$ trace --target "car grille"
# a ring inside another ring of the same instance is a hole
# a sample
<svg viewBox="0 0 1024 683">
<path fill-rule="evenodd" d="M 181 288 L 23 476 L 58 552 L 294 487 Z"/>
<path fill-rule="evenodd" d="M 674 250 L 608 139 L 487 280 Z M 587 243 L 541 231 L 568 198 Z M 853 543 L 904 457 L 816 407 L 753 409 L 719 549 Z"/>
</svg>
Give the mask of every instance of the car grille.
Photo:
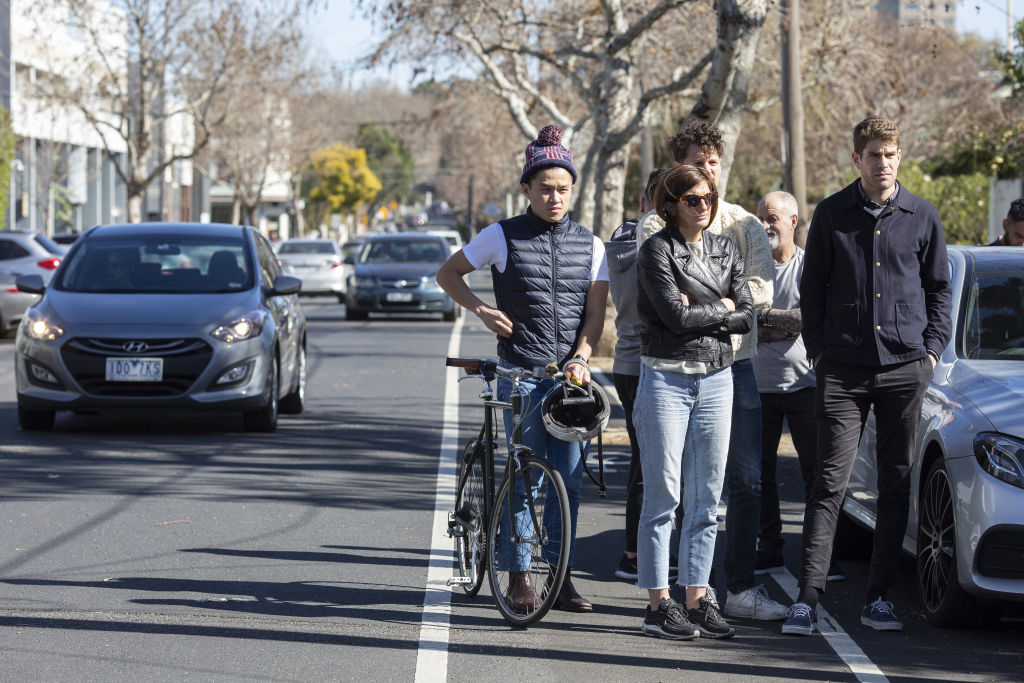
<svg viewBox="0 0 1024 683">
<path fill-rule="evenodd" d="M 988 532 L 982 539 L 977 558 L 977 566 L 980 574 L 987 577 L 1005 579 L 1024 579 L 1024 530 L 1016 529 L 996 529 Z"/>
<path fill-rule="evenodd" d="M 407 279 L 403 278 L 381 278 L 379 281 L 381 287 L 385 289 L 403 290 L 406 289 L 417 289 L 420 285 L 420 279 L 418 278 Z"/>
<path fill-rule="evenodd" d="M 170 397 L 182 395 L 190 388 L 209 363 L 214 350 L 202 339 L 144 339 L 147 348 L 143 351 L 125 351 L 125 345 L 140 339 L 86 338 L 73 338 L 62 347 L 62 358 L 69 371 L 85 392 L 93 395 L 111 397 Z M 105 379 L 106 371 L 106 359 L 112 357 L 159 357 L 164 359 L 163 382 L 109 382 Z"/>
</svg>

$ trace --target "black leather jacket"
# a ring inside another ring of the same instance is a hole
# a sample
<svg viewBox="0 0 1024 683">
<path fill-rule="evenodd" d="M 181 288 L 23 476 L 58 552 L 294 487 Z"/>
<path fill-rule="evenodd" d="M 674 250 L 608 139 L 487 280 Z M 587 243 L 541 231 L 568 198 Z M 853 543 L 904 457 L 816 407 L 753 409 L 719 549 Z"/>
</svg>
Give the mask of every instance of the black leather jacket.
<svg viewBox="0 0 1024 683">
<path fill-rule="evenodd" d="M 692 255 L 688 246 L 674 228 L 667 227 L 654 235 L 641 246 L 638 261 L 638 310 L 645 325 L 645 331 L 642 336 L 642 355 L 661 359 L 702 361 L 718 369 L 729 365 L 734 361 L 730 334 L 741 334 L 750 331 L 754 318 L 754 310 L 740 253 L 731 239 L 705 230 L 702 237 L 705 258 L 700 262 Z M 736 304 L 736 312 L 729 312 L 721 298 L 731 298 Z M 680 292 L 687 294 L 689 305 L 683 305 Z"/>
</svg>

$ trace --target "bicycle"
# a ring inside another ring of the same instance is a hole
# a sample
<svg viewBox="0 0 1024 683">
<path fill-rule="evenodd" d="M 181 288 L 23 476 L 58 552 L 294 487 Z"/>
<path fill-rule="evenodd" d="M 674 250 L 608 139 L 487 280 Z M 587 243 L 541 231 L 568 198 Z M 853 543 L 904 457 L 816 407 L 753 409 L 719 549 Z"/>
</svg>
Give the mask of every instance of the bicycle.
<svg viewBox="0 0 1024 683">
<path fill-rule="evenodd" d="M 524 627 L 539 621 L 554 605 L 567 571 L 571 526 L 567 493 L 563 480 L 546 459 L 533 456 L 530 449 L 522 444 L 521 419 L 528 409 L 539 409 L 525 405 L 520 383 L 523 378 L 553 378 L 569 391 L 583 394 L 568 401 L 594 401 L 590 388 L 574 387 L 563 372 L 552 364 L 540 374 L 515 367 L 502 367 L 496 360 L 446 358 L 446 366 L 466 368 L 467 375 L 458 380 L 480 378 L 485 385 L 479 396 L 484 401 L 484 420 L 477 437 L 466 445 L 461 458 L 455 509 L 449 516 L 449 536 L 454 537 L 457 574 L 448 581 L 448 585 L 459 585 L 471 597 L 479 593 L 485 573 L 489 575 L 492 596 L 503 617 L 511 624 Z M 495 433 L 495 414 L 498 409 L 512 412 L 513 429 L 505 450 L 507 457 L 504 473 L 496 491 L 495 460 L 500 451 Z M 492 383 L 499 376 L 509 379 L 513 385 L 509 402 L 495 399 Z M 516 601 L 524 581 L 533 586 L 539 601 Z M 526 562 L 525 573 L 511 571 L 512 559 L 517 557 L 519 569 Z M 549 529 L 544 523 L 545 508 L 553 526 Z"/>
</svg>

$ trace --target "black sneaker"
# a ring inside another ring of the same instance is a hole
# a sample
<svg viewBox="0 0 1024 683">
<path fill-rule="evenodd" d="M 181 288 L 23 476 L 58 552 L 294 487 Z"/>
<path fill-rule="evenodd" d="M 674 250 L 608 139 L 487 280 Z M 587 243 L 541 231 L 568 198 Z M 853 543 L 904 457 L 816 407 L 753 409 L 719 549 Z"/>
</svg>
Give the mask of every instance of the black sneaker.
<svg viewBox="0 0 1024 683">
<path fill-rule="evenodd" d="M 624 553 L 620 560 L 617 570 L 615 572 L 615 576 L 621 579 L 635 581 L 638 577 L 638 573 L 636 557 L 630 558 Z"/>
<path fill-rule="evenodd" d="M 729 638 L 735 634 L 735 629 L 724 620 L 710 596 L 706 595 L 700 598 L 698 608 L 688 609 L 689 620 L 697 626 L 703 637 L 716 638 Z"/>
<path fill-rule="evenodd" d="M 785 567 L 784 566 L 783 558 L 781 554 L 767 553 L 758 549 L 755 559 L 755 575 L 763 575 L 769 573 L 773 570 Z"/>
<path fill-rule="evenodd" d="M 700 634 L 698 628 L 688 620 L 686 611 L 670 598 L 666 598 L 661 601 L 658 610 L 651 610 L 648 604 L 645 608 L 645 618 L 642 625 L 642 632 L 646 635 L 674 640 L 691 640 L 697 638 Z"/>
<path fill-rule="evenodd" d="M 841 566 L 834 560 L 830 564 L 826 579 L 834 582 L 843 581 L 847 578 Z"/>
</svg>

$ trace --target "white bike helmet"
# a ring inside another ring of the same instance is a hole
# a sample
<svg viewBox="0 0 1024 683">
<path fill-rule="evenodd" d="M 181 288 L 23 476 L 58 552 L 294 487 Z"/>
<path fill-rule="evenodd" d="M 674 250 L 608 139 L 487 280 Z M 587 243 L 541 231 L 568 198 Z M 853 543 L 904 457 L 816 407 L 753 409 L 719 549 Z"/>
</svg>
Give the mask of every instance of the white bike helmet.
<svg viewBox="0 0 1024 683">
<path fill-rule="evenodd" d="M 542 418 L 547 431 L 553 436 L 561 440 L 571 442 L 580 442 L 595 438 L 608 424 L 610 413 L 610 403 L 606 393 L 596 382 L 592 381 L 585 387 L 574 387 L 559 383 L 546 394 L 541 407 Z"/>
</svg>

